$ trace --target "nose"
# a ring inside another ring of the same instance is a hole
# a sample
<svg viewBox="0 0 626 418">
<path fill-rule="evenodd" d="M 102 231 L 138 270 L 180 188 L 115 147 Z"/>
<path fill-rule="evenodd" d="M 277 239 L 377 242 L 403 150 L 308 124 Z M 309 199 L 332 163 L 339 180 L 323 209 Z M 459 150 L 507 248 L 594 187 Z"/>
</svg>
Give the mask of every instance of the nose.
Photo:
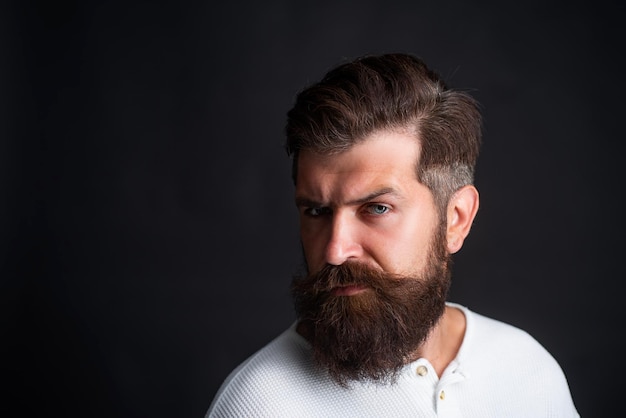
<svg viewBox="0 0 626 418">
<path fill-rule="evenodd" d="M 350 259 L 358 259 L 363 253 L 363 249 L 359 237 L 359 228 L 358 221 L 352 217 L 349 213 L 336 212 L 333 217 L 330 232 L 330 236 L 326 245 L 325 254 L 325 260 L 328 264 L 335 265 L 340 265 Z"/>
</svg>

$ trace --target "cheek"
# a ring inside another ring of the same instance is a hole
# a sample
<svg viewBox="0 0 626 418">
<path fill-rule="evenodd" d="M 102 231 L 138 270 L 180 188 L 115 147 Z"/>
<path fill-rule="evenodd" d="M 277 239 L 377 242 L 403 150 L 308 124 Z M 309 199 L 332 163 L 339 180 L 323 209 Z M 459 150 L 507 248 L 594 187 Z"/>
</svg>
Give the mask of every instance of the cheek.
<svg viewBox="0 0 626 418">
<path fill-rule="evenodd" d="M 385 270 L 406 274 L 414 274 L 422 270 L 423 266 L 427 259 L 433 230 L 433 225 L 428 222 L 423 222 L 413 221 L 410 217 L 410 221 L 401 223 L 392 228 L 370 235 L 368 240 L 369 244 L 368 246 L 372 255 Z"/>
</svg>

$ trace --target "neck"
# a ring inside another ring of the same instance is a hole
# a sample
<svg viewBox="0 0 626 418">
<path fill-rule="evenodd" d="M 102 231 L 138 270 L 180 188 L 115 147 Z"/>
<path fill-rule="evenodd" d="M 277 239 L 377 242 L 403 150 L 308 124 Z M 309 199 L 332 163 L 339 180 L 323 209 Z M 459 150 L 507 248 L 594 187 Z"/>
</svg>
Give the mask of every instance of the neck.
<svg viewBox="0 0 626 418">
<path fill-rule="evenodd" d="M 424 358 L 430 362 L 439 377 L 450 363 L 456 356 L 462 343 L 465 333 L 466 323 L 464 314 L 457 308 L 446 306 L 444 313 L 438 323 L 432 330 L 428 338 L 415 352 L 410 361 L 414 361 L 420 358 Z"/>
</svg>

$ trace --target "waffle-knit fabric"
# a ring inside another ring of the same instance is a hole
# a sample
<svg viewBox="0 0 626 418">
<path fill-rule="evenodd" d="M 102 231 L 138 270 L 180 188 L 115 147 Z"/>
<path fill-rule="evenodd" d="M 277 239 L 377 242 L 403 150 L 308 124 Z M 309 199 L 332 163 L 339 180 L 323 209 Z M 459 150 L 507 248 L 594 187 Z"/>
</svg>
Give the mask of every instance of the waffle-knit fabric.
<svg viewBox="0 0 626 418">
<path fill-rule="evenodd" d="M 478 314 L 461 305 L 448 303 L 462 310 L 466 318 L 466 332 L 457 356 L 439 378 L 427 359 L 420 359 L 405 366 L 395 385 L 352 383 L 348 389 L 337 386 L 325 373 L 314 366 L 309 343 L 296 332 L 294 324 L 280 335 L 233 370 L 219 389 L 204 418 L 249 417 L 343 417 L 451 417 L 500 418 L 579 417 L 574 405 L 564 373 L 556 361 L 537 341 L 524 331 L 510 325 Z"/>
</svg>

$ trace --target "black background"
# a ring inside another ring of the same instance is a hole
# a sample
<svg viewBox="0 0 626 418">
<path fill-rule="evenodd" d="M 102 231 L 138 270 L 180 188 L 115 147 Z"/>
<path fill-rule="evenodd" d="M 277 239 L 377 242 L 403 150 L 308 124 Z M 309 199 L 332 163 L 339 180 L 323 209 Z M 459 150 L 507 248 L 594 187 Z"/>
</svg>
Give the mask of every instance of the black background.
<svg viewBox="0 0 626 418">
<path fill-rule="evenodd" d="M 5 2 L 0 8 L 0 157 L 1 374 L 4 382 L 0 411 L 6 416 L 31 416 L 56 412 L 62 416 L 117 417 L 201 417 L 228 371 L 287 327 L 294 319 L 288 290 L 291 274 L 299 267 L 300 253 L 288 158 L 282 149 L 284 119 L 296 92 L 342 60 L 367 53 L 402 51 L 420 55 L 454 87 L 469 89 L 482 104 L 485 118 L 484 144 L 475 181 L 481 193 L 481 207 L 472 233 L 456 257 L 451 300 L 526 329 L 550 350 L 565 370 L 578 411 L 585 417 L 607 416 L 621 400 L 622 351 L 623 209 L 623 7 L 595 2 L 368 1 L 350 3 L 345 1 L 195 2 Z"/>
</svg>

